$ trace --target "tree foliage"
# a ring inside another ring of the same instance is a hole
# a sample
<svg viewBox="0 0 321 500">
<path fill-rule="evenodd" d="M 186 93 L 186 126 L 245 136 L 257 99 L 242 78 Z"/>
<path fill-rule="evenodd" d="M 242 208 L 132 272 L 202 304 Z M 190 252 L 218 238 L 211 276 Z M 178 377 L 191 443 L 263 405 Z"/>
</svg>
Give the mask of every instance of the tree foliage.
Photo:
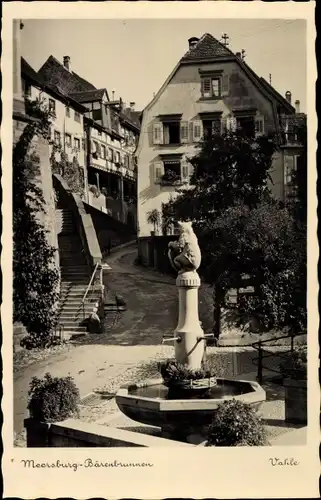
<svg viewBox="0 0 321 500">
<path fill-rule="evenodd" d="M 55 306 L 58 298 L 57 287 L 59 275 L 54 263 L 55 248 L 49 245 L 47 239 L 47 233 L 39 219 L 41 214 L 45 212 L 45 204 L 41 189 L 37 184 L 36 180 L 40 161 L 35 152 L 34 143 L 35 138 L 42 137 L 47 141 L 49 137 L 50 115 L 40 102 L 35 102 L 32 107 L 29 103 L 29 113 L 32 109 L 37 119 L 27 124 L 13 150 L 13 291 L 14 321 L 19 321 L 23 323 L 29 335 L 23 343 L 28 347 L 47 346 L 54 326 Z"/>
<path fill-rule="evenodd" d="M 288 327 L 293 330 L 305 330 L 306 317 L 306 226 L 303 220 L 296 215 L 304 204 L 304 187 L 300 184 L 302 194 L 301 198 L 288 205 L 274 199 L 270 191 L 271 179 L 270 174 L 273 155 L 276 150 L 276 143 L 272 137 L 262 136 L 257 138 L 247 137 L 239 132 L 213 136 L 208 140 L 202 143 L 198 152 L 190 161 L 194 167 L 190 188 L 179 191 L 177 197 L 163 207 L 164 221 L 192 220 L 202 252 L 202 265 L 200 270 L 204 278 L 210 283 L 214 285 L 220 306 L 224 305 L 225 294 L 228 289 L 242 287 L 244 274 L 251 276 L 251 283 L 255 288 L 255 294 L 243 299 L 239 305 L 245 323 L 249 316 L 255 316 L 266 329 Z M 304 154 L 303 152 L 300 176 L 304 176 Z"/>
</svg>

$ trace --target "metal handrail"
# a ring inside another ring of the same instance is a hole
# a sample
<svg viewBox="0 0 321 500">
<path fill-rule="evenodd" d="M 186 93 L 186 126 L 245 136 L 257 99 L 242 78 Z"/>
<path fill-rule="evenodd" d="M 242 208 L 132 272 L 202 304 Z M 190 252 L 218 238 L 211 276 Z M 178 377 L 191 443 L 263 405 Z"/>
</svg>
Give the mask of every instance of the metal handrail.
<svg viewBox="0 0 321 500">
<path fill-rule="evenodd" d="M 87 287 L 84 295 L 82 301 L 82 303 L 84 303 L 93 280 L 97 270 L 100 264 L 101 263 L 97 262 L 93 272 L 91 278 Z"/>
<path fill-rule="evenodd" d="M 93 281 L 96 274 L 97 268 L 101 265 L 98 261 L 92 273 L 90 280 L 86 289 L 83 297 L 81 301 L 81 304 L 78 309 L 75 315 L 74 316 L 74 320 L 76 320 L 79 314 L 80 309 L 82 308 L 83 312 L 83 319 L 86 319 L 84 318 L 85 314 L 85 305 L 84 307 L 85 301 L 87 296 Z"/>
</svg>

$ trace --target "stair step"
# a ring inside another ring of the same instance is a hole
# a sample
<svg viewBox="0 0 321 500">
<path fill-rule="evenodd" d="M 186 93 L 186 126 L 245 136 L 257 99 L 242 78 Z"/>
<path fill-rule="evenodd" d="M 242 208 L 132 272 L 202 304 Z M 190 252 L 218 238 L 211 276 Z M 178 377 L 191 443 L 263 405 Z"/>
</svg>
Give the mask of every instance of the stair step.
<svg viewBox="0 0 321 500">
<path fill-rule="evenodd" d="M 68 324 L 64 330 L 70 332 L 74 333 L 76 331 L 82 332 L 86 332 L 87 331 L 86 327 L 81 326 L 77 325 L 73 326 Z M 64 325 L 63 321 L 62 323 L 59 323 L 59 326 L 64 326 Z"/>
</svg>

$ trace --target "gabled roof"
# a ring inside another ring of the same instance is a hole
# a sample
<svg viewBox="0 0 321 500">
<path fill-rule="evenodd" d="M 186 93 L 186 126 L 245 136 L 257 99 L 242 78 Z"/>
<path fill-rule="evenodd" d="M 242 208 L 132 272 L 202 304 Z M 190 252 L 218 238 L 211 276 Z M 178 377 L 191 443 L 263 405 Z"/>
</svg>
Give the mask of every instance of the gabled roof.
<svg viewBox="0 0 321 500">
<path fill-rule="evenodd" d="M 108 98 L 108 94 L 106 89 L 99 89 L 97 90 L 90 90 L 81 92 L 71 93 L 70 96 L 79 102 L 89 102 L 98 101 L 102 100 L 103 97 L 106 92 L 106 94 Z"/>
<path fill-rule="evenodd" d="M 39 75 L 22 56 L 21 58 L 21 76 L 35 86 L 40 88 L 50 95 L 61 100 L 63 102 L 68 105 L 70 104 L 73 108 L 82 113 L 86 112 L 88 110 L 76 100 L 69 96 L 57 85 L 45 83 Z"/>
<path fill-rule="evenodd" d="M 193 47 L 182 57 L 181 62 L 192 62 L 200 60 L 216 58 L 221 57 L 230 57 L 234 55 L 230 50 L 216 39 L 209 33 L 205 33 Z"/>
<path fill-rule="evenodd" d="M 41 77 L 30 65 L 22 56 L 21 58 L 21 76 L 26 79 L 27 79 L 31 82 L 35 83 L 37 85 L 41 86 L 45 85 L 44 81 L 41 78 Z"/>
<path fill-rule="evenodd" d="M 260 79 L 261 84 L 265 87 L 267 91 L 271 93 L 279 102 L 281 104 L 289 111 L 293 114 L 295 112 L 295 108 L 278 92 L 262 77 Z"/>
<path fill-rule="evenodd" d="M 93 85 L 81 77 L 73 71 L 68 71 L 55 57 L 51 55 L 43 65 L 38 72 L 38 74 L 47 84 L 54 85 L 58 85 L 62 91 L 68 94 L 78 92 L 82 92 L 96 89 Z"/>
</svg>

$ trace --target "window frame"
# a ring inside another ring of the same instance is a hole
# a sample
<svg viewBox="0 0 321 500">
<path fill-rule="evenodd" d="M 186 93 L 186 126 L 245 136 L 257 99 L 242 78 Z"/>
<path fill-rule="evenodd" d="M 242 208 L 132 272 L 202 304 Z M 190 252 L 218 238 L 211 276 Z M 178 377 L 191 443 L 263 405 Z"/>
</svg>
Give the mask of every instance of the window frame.
<svg viewBox="0 0 321 500">
<path fill-rule="evenodd" d="M 74 121 L 78 122 L 76 123 L 81 123 L 81 114 L 75 110 L 74 113 Z M 79 119 L 76 118 L 80 117 L 79 118 Z"/>
<path fill-rule="evenodd" d="M 72 146 L 72 135 L 68 133 L 65 133 L 65 141 L 66 147 L 71 148 Z"/>
<path fill-rule="evenodd" d="M 75 150 L 80 151 L 81 149 L 80 139 L 78 137 L 74 137 L 74 148 Z M 77 144 L 78 142 L 78 146 Z"/>
<path fill-rule="evenodd" d="M 54 130 L 54 141 L 55 145 L 60 146 L 61 146 L 61 132 L 58 130 Z M 59 141 L 56 140 L 58 136 L 59 140 Z"/>
<path fill-rule="evenodd" d="M 56 116 L 56 103 L 55 99 L 49 98 L 48 101 L 48 109 L 49 113 L 50 113 L 54 116 Z"/>
</svg>

